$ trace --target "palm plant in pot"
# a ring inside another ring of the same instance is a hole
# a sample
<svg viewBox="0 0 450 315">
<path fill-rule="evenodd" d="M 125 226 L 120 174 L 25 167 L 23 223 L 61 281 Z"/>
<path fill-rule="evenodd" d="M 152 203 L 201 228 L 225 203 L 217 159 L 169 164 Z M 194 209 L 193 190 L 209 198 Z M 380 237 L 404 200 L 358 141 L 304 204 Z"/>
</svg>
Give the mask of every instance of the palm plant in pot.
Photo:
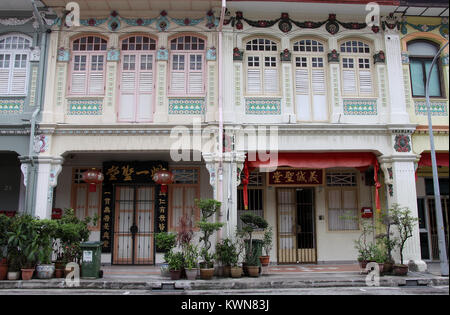
<svg viewBox="0 0 450 315">
<path fill-rule="evenodd" d="M 164 252 L 164 262 L 160 268 L 161 272 L 162 277 L 170 277 L 168 261 L 172 250 L 176 245 L 176 239 L 177 235 L 172 233 L 164 232 L 160 232 L 155 235 L 156 244 L 158 252 L 159 251 Z"/>
<path fill-rule="evenodd" d="M 256 243 L 252 236 L 255 229 L 267 229 L 268 225 L 267 221 L 263 218 L 252 213 L 246 213 L 240 216 L 240 218 L 245 225 L 242 230 L 248 237 L 248 244 L 246 250 L 246 257 L 245 261 L 246 263 L 246 267 L 250 276 L 255 277 L 259 276 L 259 267 L 258 263 L 260 254 L 259 253 L 259 248 L 253 245 L 257 244 Z"/>
<path fill-rule="evenodd" d="M 196 205 L 201 211 L 201 220 L 197 224 L 201 231 L 202 235 L 199 239 L 203 244 L 203 247 L 201 249 L 200 254 L 203 260 L 200 264 L 200 274 L 201 278 L 205 280 L 211 280 L 214 274 L 214 264 L 215 254 L 210 252 L 211 245 L 210 238 L 214 233 L 222 228 L 223 224 L 219 222 L 209 222 L 208 219 L 214 215 L 219 210 L 221 206 L 221 202 L 217 201 L 213 199 L 204 199 L 200 200 L 196 199 L 195 201 Z"/>
<path fill-rule="evenodd" d="M 55 272 L 55 264 L 52 263 L 53 245 L 53 240 L 56 234 L 57 222 L 53 220 L 40 220 L 36 222 L 38 228 L 39 238 L 39 253 L 38 255 L 40 263 L 36 266 L 36 271 L 38 279 L 48 279 L 52 278 Z"/>
<path fill-rule="evenodd" d="M 397 245 L 399 249 L 400 255 L 400 264 L 394 264 L 393 269 L 395 275 L 406 275 L 408 272 L 408 265 L 404 265 L 404 257 L 403 253 L 407 240 L 413 236 L 414 229 L 418 221 L 418 219 L 411 216 L 411 210 L 407 207 L 401 207 L 396 203 L 390 211 L 392 216 L 393 224 L 398 228 L 398 241 Z"/>
<path fill-rule="evenodd" d="M 266 254 L 267 255 L 259 257 L 262 266 L 268 266 L 270 262 L 270 252 L 272 248 L 272 240 L 273 236 L 272 227 L 270 226 L 265 230 L 263 240 L 263 248 Z"/>
<path fill-rule="evenodd" d="M 16 248 L 20 257 L 22 277 L 23 280 L 30 280 L 32 277 L 35 270 L 35 266 L 38 259 L 39 247 L 39 234 L 37 230 L 35 220 L 29 215 L 23 215 L 16 218 L 12 223 L 11 230 L 7 233 L 8 237 L 8 246 L 11 248 Z"/>
</svg>

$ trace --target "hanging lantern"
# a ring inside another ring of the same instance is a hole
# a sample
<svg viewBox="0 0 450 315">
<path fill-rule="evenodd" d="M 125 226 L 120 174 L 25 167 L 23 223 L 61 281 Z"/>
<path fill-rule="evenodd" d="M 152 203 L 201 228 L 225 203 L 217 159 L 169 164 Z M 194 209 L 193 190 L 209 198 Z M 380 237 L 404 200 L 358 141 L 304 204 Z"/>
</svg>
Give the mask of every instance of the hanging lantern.
<svg viewBox="0 0 450 315">
<path fill-rule="evenodd" d="M 167 192 L 167 185 L 173 183 L 174 179 L 174 174 L 169 171 L 164 169 L 158 171 L 153 175 L 153 179 L 157 184 L 161 185 L 161 192 L 162 194 L 166 194 Z"/>
<path fill-rule="evenodd" d="M 85 182 L 89 184 L 89 192 L 96 192 L 96 185 L 102 182 L 104 178 L 103 174 L 99 171 L 94 168 L 93 169 L 82 172 L 82 180 Z"/>
</svg>

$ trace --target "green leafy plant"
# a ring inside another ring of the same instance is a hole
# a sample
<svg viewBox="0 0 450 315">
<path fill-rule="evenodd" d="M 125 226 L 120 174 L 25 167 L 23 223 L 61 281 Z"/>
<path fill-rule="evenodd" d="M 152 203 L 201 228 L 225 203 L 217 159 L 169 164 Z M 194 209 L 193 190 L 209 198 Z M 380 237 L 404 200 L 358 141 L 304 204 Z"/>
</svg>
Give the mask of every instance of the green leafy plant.
<svg viewBox="0 0 450 315">
<path fill-rule="evenodd" d="M 221 206 L 220 202 L 213 199 L 205 199 L 201 200 L 195 199 L 196 206 L 201 210 L 201 220 L 197 224 L 201 231 L 202 235 L 199 239 L 200 242 L 203 242 L 203 246 L 200 252 L 203 259 L 201 266 L 208 268 L 212 268 L 214 263 L 215 255 L 209 252 L 211 245 L 210 238 L 213 234 L 215 232 L 221 229 L 224 223 L 216 222 L 208 222 L 208 219 L 212 216 L 219 210 Z"/>
<path fill-rule="evenodd" d="M 223 266 L 229 266 L 233 265 L 234 261 L 236 258 L 237 253 L 236 246 L 230 239 L 226 238 L 216 245 L 216 251 L 217 259 L 222 262 Z"/>
<path fill-rule="evenodd" d="M 184 259 L 183 254 L 182 252 L 178 252 L 174 253 L 172 250 L 167 257 L 168 259 L 169 270 L 180 270 L 183 268 L 184 264 Z"/>
<path fill-rule="evenodd" d="M 40 264 L 51 264 L 52 259 L 53 247 L 53 241 L 56 236 L 56 233 L 58 225 L 56 221 L 52 220 L 45 219 L 43 220 L 36 220 L 36 226 L 38 231 L 39 237 L 38 236 L 39 242 L 39 252 L 38 256 Z"/>
<path fill-rule="evenodd" d="M 176 241 L 177 235 L 172 233 L 164 232 L 160 232 L 155 235 L 156 245 L 158 249 L 164 252 L 164 259 L 167 264 L 168 262 L 168 256 L 170 255 L 170 251 L 176 246 Z"/>
<path fill-rule="evenodd" d="M 10 230 L 7 234 L 8 240 L 8 248 L 16 254 L 20 262 L 21 267 L 25 269 L 33 269 L 38 260 L 39 248 L 39 235 L 36 220 L 29 215 L 22 215 L 14 218 L 11 223 Z"/>
<path fill-rule="evenodd" d="M 361 233 L 358 239 L 354 241 L 354 246 L 358 253 L 358 261 L 366 261 L 370 260 L 373 255 L 373 251 L 376 246 L 373 242 L 373 234 L 375 230 L 375 227 L 372 219 L 362 219 L 360 223 L 361 229 Z"/>
<path fill-rule="evenodd" d="M 402 266 L 404 263 L 404 257 L 403 253 L 407 240 L 413 236 L 413 231 L 419 219 L 412 217 L 410 209 L 407 207 L 401 207 L 397 204 L 394 204 L 390 210 L 390 214 L 392 218 L 393 225 L 397 226 L 398 232 L 398 241 L 397 245 L 399 248 L 400 255 L 400 259 Z"/>
<path fill-rule="evenodd" d="M 273 234 L 272 227 L 270 226 L 265 230 L 263 240 L 263 247 L 267 256 L 269 256 L 272 249 L 273 243 Z"/>
<path fill-rule="evenodd" d="M 197 267 L 199 255 L 199 251 L 198 246 L 189 243 L 184 249 L 183 251 L 184 261 L 184 265 L 186 269 L 191 270 Z"/>
<path fill-rule="evenodd" d="M 242 215 L 241 214 L 240 218 L 245 225 L 242 230 L 248 237 L 248 244 L 249 242 L 248 248 L 246 251 L 246 261 L 249 266 L 253 266 L 258 265 L 258 255 L 256 255 L 256 251 L 254 251 L 253 246 L 253 239 L 252 235 L 255 229 L 267 229 L 268 225 L 267 221 L 263 218 L 252 213 L 246 213 Z"/>
</svg>

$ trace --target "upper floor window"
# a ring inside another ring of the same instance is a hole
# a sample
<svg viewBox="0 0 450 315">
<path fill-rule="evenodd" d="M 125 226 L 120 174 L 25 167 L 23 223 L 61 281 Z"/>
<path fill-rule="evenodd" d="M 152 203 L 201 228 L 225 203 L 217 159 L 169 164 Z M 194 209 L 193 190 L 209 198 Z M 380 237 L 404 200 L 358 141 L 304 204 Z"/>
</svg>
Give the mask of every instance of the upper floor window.
<svg viewBox="0 0 450 315">
<path fill-rule="evenodd" d="M 369 45 L 361 41 L 355 40 L 351 40 L 345 42 L 340 45 L 341 63 L 342 70 L 343 94 L 346 96 L 370 96 L 374 94 L 373 81 L 373 76 L 371 62 L 371 49 Z"/>
<path fill-rule="evenodd" d="M 23 96 L 27 94 L 29 59 L 29 55 L 31 44 L 31 40 L 24 36 L 17 34 L 12 35 L 8 35 L 0 37 L 0 95 Z"/>
<path fill-rule="evenodd" d="M 99 96 L 104 94 L 105 68 L 107 44 L 106 40 L 97 36 L 85 36 L 72 41 L 72 48 L 71 71 L 71 79 L 69 89 L 71 95 Z"/>
<path fill-rule="evenodd" d="M 118 117 L 120 121 L 151 121 L 153 117 L 154 83 L 154 69 L 156 45 L 156 41 L 150 37 L 138 35 L 129 37 L 122 40 L 121 47 L 120 79 L 119 88 L 119 108 Z"/>
<path fill-rule="evenodd" d="M 328 116 L 326 85 L 326 76 L 325 61 L 326 59 L 324 46 L 320 41 L 309 39 L 305 39 L 293 43 L 293 55 L 295 70 L 295 84 L 297 111 L 297 117 L 302 121 L 322 121 L 327 120 Z"/>
<path fill-rule="evenodd" d="M 425 88 L 431 65 L 434 57 L 439 50 L 439 47 L 432 43 L 427 41 L 413 41 L 408 44 L 408 50 L 410 57 L 410 72 L 413 97 L 425 97 Z M 430 97 L 442 97 L 442 89 L 439 62 L 433 68 L 430 78 L 429 93 Z"/>
<path fill-rule="evenodd" d="M 170 82 L 169 93 L 172 95 L 180 95 L 199 96 L 205 93 L 205 55 L 206 47 L 205 40 L 199 37 L 193 36 L 181 36 L 175 38 L 170 41 Z"/>
<path fill-rule="evenodd" d="M 255 94 L 260 95 L 273 95 L 279 93 L 279 74 L 277 58 L 278 58 L 278 45 L 273 41 L 268 39 L 258 38 L 248 41 L 246 45 L 247 89 L 246 90 L 249 95 Z"/>
</svg>

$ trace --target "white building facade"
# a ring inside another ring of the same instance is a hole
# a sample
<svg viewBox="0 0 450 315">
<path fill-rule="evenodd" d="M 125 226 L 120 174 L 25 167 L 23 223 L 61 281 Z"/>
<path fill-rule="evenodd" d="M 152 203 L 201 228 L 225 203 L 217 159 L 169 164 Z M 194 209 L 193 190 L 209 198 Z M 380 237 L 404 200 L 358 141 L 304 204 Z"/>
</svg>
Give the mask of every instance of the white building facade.
<svg viewBox="0 0 450 315">
<path fill-rule="evenodd" d="M 36 215 L 49 218 L 54 208 L 74 208 L 79 218 L 99 214 L 100 220 L 93 228 L 92 239 L 104 241 L 103 263 L 152 264 L 161 262 L 161 256 L 155 252 L 154 232 L 178 230 L 180 217 L 187 213 L 195 221 L 200 215 L 194 205 L 194 198 L 214 198 L 222 201 L 222 209 L 215 219 L 226 224 L 215 238 L 233 237 L 241 212 L 251 211 L 265 217 L 274 230 L 273 263 L 331 263 L 355 261 L 358 255 L 353 245 L 361 233 L 359 221 L 342 218 L 348 214 L 359 218 L 362 210 L 370 208 L 376 218 L 379 214 L 376 208 L 387 208 L 396 203 L 409 208 L 417 218 L 415 167 L 417 155 L 412 152 L 411 136 L 415 129 L 406 109 L 400 37 L 395 16 L 388 16 L 395 6 L 380 6 L 381 22 L 373 27 L 366 24 L 365 0 L 353 6 L 313 2 L 277 2 L 227 1 L 225 10 L 220 1 L 167 1 L 163 4 L 150 1 L 146 4 L 130 1 L 114 8 L 107 0 L 95 7 L 81 2 L 81 26 L 64 26 L 64 14 L 51 28 L 45 102 L 39 130 L 45 144 L 40 152 Z M 405 260 L 412 260 L 423 271 L 427 266 L 421 259 L 419 233 L 417 228 L 407 244 Z M 165 195 L 150 177 L 159 168 L 167 168 L 175 174 L 175 180 Z M 81 180 L 80 174 L 91 167 L 101 170 L 106 179 L 93 190 Z M 65 1 L 45 0 L 46 6 L 55 7 Z"/>
</svg>

